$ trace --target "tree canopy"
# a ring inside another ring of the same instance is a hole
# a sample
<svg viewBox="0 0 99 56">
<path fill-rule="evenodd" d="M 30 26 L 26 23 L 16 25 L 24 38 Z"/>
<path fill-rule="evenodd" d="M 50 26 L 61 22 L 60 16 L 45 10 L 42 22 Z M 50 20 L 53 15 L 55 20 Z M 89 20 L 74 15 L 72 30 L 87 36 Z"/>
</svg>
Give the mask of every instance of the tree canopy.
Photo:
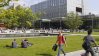
<svg viewBox="0 0 99 56">
<path fill-rule="evenodd" d="M 68 14 L 66 18 L 65 23 L 72 31 L 76 29 L 81 25 L 83 24 L 83 22 L 80 16 L 76 14 L 75 14 L 72 12 L 68 13 Z"/>
<path fill-rule="evenodd" d="M 7 28 L 13 28 L 17 27 L 24 28 L 31 28 L 32 26 L 33 21 L 39 19 L 38 15 L 32 12 L 33 11 L 29 8 L 23 8 L 22 6 L 18 6 L 14 9 L 15 8 L 10 8 L 6 10 L 5 9 L 1 9 L 0 14 L 0 22 L 4 23 L 5 24 Z"/>
<path fill-rule="evenodd" d="M 10 1 L 12 0 L 9 0 L 0 0 L 0 7 L 8 6 Z M 19 1 L 17 0 L 13 0 L 14 1 Z"/>
</svg>

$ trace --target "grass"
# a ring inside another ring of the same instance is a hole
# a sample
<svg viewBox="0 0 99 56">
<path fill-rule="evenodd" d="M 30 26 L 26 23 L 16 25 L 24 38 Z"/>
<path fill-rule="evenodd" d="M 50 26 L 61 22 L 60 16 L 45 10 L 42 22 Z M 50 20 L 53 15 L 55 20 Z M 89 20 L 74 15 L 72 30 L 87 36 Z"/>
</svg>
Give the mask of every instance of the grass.
<svg viewBox="0 0 99 56">
<path fill-rule="evenodd" d="M 20 43 L 22 39 L 17 39 L 17 44 L 18 42 L 19 46 L 18 48 L 6 48 L 5 45 L 11 45 L 12 39 L 0 39 L 0 56 L 55 56 L 57 53 L 57 51 L 53 51 L 52 48 L 53 45 L 56 41 L 56 36 L 50 36 L 52 37 L 48 37 L 36 38 L 31 38 L 27 39 L 29 40 L 29 42 L 33 43 L 33 46 L 31 46 L 27 48 L 20 48 Z M 65 36 L 67 37 L 67 41 L 68 45 L 67 47 L 64 47 L 64 49 L 67 53 L 68 52 L 79 50 L 83 48 L 81 46 L 82 42 L 83 37 L 82 39 L 83 36 Z M 98 37 L 95 37 L 96 41 L 98 41 L 97 43 L 99 43 L 99 39 Z"/>
<path fill-rule="evenodd" d="M 72 34 L 87 34 L 87 32 L 72 32 L 74 33 L 69 32 Z M 99 32 L 94 32 L 91 34 L 95 35 L 99 35 Z"/>
</svg>

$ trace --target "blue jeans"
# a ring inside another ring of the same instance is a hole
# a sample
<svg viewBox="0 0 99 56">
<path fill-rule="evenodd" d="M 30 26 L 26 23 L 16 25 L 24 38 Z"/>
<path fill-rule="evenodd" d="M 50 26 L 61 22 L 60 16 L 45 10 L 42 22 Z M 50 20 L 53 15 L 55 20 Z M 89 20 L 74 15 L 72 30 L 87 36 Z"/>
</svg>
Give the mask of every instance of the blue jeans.
<svg viewBox="0 0 99 56">
<path fill-rule="evenodd" d="M 61 53 L 61 50 L 64 55 L 65 56 L 65 53 L 63 49 L 63 45 L 62 44 L 57 46 L 59 47 L 57 56 L 60 56 L 60 51 Z"/>
</svg>

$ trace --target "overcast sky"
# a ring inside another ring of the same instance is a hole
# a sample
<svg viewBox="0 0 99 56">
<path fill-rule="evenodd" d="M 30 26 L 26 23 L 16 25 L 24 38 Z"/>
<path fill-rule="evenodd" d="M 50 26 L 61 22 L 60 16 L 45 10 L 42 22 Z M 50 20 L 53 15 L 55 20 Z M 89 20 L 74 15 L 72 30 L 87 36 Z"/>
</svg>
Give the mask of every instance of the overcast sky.
<svg viewBox="0 0 99 56">
<path fill-rule="evenodd" d="M 99 0 L 84 0 L 85 6 L 84 4 L 85 8 L 86 13 L 87 11 L 97 14 L 99 14 Z"/>
<path fill-rule="evenodd" d="M 84 4 L 85 14 L 87 14 L 89 12 L 96 14 L 99 14 L 99 0 L 84 0 Z M 45 0 L 20 0 L 21 5 L 22 4 L 25 4 L 25 6 L 29 6 L 35 4 L 39 2 L 43 1 Z"/>
</svg>

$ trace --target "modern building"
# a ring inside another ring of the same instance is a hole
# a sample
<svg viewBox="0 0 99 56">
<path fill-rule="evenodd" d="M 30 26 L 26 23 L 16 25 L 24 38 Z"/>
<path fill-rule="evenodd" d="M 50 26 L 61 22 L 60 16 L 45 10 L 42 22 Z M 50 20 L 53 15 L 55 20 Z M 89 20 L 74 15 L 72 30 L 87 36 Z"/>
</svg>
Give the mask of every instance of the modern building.
<svg viewBox="0 0 99 56">
<path fill-rule="evenodd" d="M 89 12 L 89 15 L 86 15 L 82 16 L 83 20 L 84 24 L 83 22 L 82 28 L 86 29 L 90 27 L 94 28 L 95 29 L 99 29 L 99 15 L 90 14 Z"/>
<path fill-rule="evenodd" d="M 78 9 L 79 10 L 80 8 L 82 13 L 82 9 L 83 5 L 82 2 L 83 4 L 83 0 L 46 0 L 44 1 L 43 1 L 37 4 L 31 6 L 31 10 L 32 8 L 33 12 L 38 13 L 42 13 L 42 14 L 41 18 L 44 19 L 56 19 L 60 18 L 59 19 L 64 17 L 68 14 L 66 13 L 72 12 L 76 13 L 77 11 L 77 7 Z M 79 12 L 80 12 L 80 11 L 79 11 Z"/>
</svg>

